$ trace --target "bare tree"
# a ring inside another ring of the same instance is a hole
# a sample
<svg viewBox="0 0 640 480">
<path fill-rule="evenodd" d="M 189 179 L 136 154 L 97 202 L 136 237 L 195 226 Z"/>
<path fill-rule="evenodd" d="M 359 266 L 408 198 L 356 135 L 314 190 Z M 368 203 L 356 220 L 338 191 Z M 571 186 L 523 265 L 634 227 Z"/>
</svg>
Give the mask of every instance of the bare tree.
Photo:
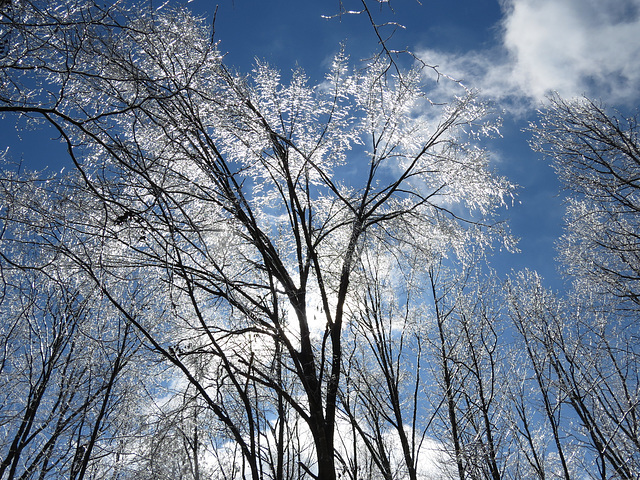
<svg viewBox="0 0 640 480">
<path fill-rule="evenodd" d="M 521 297 L 520 305 L 530 305 L 520 322 L 526 329 L 526 336 L 537 352 L 547 375 L 541 382 L 559 392 L 561 404 L 569 406 L 583 429 L 578 436 L 587 447 L 585 457 L 595 463 L 594 478 L 636 478 L 638 453 L 636 444 L 638 375 L 635 343 L 640 272 L 638 233 L 640 153 L 637 118 L 611 114 L 603 105 L 586 98 L 566 100 L 555 94 L 541 112 L 540 121 L 532 127 L 534 149 L 545 154 L 552 160 L 560 178 L 568 192 L 566 232 L 560 243 L 560 259 L 574 285 L 566 300 L 560 302 L 544 291 L 537 306 Z M 540 282 L 534 282 L 536 290 L 541 292 Z"/>
<path fill-rule="evenodd" d="M 569 193 L 566 217 L 567 228 L 562 240 L 560 253 L 568 274 L 574 279 L 586 281 L 591 291 L 596 284 L 600 293 L 609 293 L 637 307 L 640 303 L 640 242 L 639 238 L 640 186 L 640 144 L 637 118 L 610 115 L 605 107 L 590 99 L 565 100 L 556 95 L 549 98 L 549 104 L 541 112 L 539 124 L 532 125 L 534 149 L 545 154 L 552 160 L 560 179 Z"/>
<path fill-rule="evenodd" d="M 511 377 L 511 367 L 507 355 L 505 297 L 494 273 L 484 273 L 485 263 L 477 258 L 454 270 L 445 264 L 432 266 L 427 275 L 432 294 L 434 317 L 430 342 L 438 386 L 433 403 L 442 398 L 438 415 L 443 443 L 451 447 L 451 454 L 459 479 L 495 479 L 508 478 L 517 467 L 517 463 L 513 458 L 513 432 L 508 418 L 510 405 L 506 393 Z"/>
<path fill-rule="evenodd" d="M 0 241 L 0 265 L 2 292 L 0 299 L 0 350 L 0 384 L 2 391 L 0 402 L 0 423 L 3 432 L 0 453 L 0 479 L 58 478 L 67 476 L 75 480 L 83 479 L 88 472 L 95 471 L 108 446 L 107 437 L 118 435 L 122 431 L 116 419 L 138 395 L 123 379 L 127 372 L 127 364 L 139 345 L 131 326 L 122 323 L 108 304 L 102 303 L 94 288 L 84 289 L 70 271 L 65 272 L 66 278 L 55 277 L 46 264 L 51 260 L 41 258 L 3 215 L 3 237 Z"/>
<path fill-rule="evenodd" d="M 239 450 L 246 478 L 262 479 L 271 454 L 264 447 L 265 438 L 280 442 L 275 478 L 284 478 L 284 448 L 305 430 L 313 449 L 310 460 L 296 453 L 300 475 L 329 480 L 336 479 L 335 441 L 343 380 L 345 330 L 350 320 L 349 307 L 371 275 L 357 274 L 361 257 L 383 251 L 400 254 L 409 246 L 432 252 L 434 259 L 462 240 L 491 241 L 491 236 L 466 234 L 472 229 L 485 230 L 511 186 L 487 170 L 487 155 L 470 140 L 493 130 L 474 94 L 463 90 L 446 105 L 432 105 L 425 96 L 423 68 L 402 72 L 376 57 L 363 69 L 351 70 L 347 57 L 339 52 L 324 82 L 312 87 L 303 73 L 295 70 L 287 83 L 276 70 L 259 63 L 250 76 L 233 74 L 224 64 L 209 27 L 183 10 L 126 12 L 82 2 L 64 25 L 81 25 L 70 38 L 40 26 L 23 30 L 27 36 L 42 31 L 46 42 L 37 45 L 52 59 L 41 69 L 24 49 L 22 63 L 35 66 L 27 72 L 47 85 L 29 97 L 28 82 L 6 92 L 0 113 L 39 117 L 54 126 L 67 146 L 78 173 L 64 182 L 41 189 L 28 203 L 30 227 L 38 232 L 38 243 L 79 270 L 154 350 L 181 373 L 221 426 L 218 443 L 228 442 Z M 415 464 L 416 442 L 411 431 L 402 443 L 407 467 Z M 300 430 L 280 429 L 273 440 L 273 420 L 285 414 Z M 3 77 L 15 83 L 19 68 L 9 62 L 3 67 Z"/>
<path fill-rule="evenodd" d="M 560 301 L 541 287 L 539 278 L 530 275 L 521 277 L 519 285 L 514 283 L 512 287 L 513 317 L 530 361 L 541 402 L 541 409 L 546 417 L 564 479 L 575 478 L 579 467 L 590 477 L 599 479 L 612 478 L 628 479 L 637 478 L 638 446 L 637 438 L 638 424 L 638 366 L 634 330 L 623 316 L 616 316 L 607 310 L 599 312 L 583 296 L 575 294 L 567 301 Z M 539 477 L 543 470 L 540 454 L 535 455 Z M 526 420 L 521 416 L 523 429 Z"/>
<path fill-rule="evenodd" d="M 426 340 L 425 313 L 422 309 L 427 292 L 420 284 L 424 273 L 413 266 L 418 262 L 415 254 L 392 256 L 379 251 L 364 253 L 360 259 L 360 272 L 365 278 L 349 309 L 350 318 L 345 359 L 345 379 L 341 394 L 341 406 L 354 430 L 350 437 L 353 443 L 350 468 L 351 478 L 360 478 L 369 458 L 373 470 L 385 479 L 406 478 L 416 480 L 420 474 L 418 466 L 420 454 L 428 431 L 430 414 L 425 411 L 427 404 L 423 384 L 425 377 L 423 344 Z"/>
<path fill-rule="evenodd" d="M 515 402 L 514 408 L 518 415 L 518 423 L 524 432 L 527 443 L 528 458 L 537 475 L 542 478 L 555 474 L 566 480 L 573 478 L 572 472 L 570 435 L 565 431 L 567 413 L 566 394 L 559 386 L 553 375 L 553 362 L 556 357 L 554 347 L 557 342 L 564 342 L 568 332 L 562 323 L 556 321 L 563 312 L 552 295 L 543 289 L 540 277 L 534 274 L 528 276 L 522 273 L 518 281 L 508 285 L 511 316 L 520 341 L 517 345 L 524 351 L 529 364 L 521 370 L 523 377 L 522 383 L 527 384 L 530 378 L 534 384 L 529 393 L 531 399 L 538 397 L 539 407 L 551 433 L 552 446 L 548 447 L 542 436 L 541 431 L 533 435 L 532 417 L 517 392 L 514 398 Z M 558 458 L 559 468 L 547 464 L 546 459 L 551 456 Z M 530 404 L 537 403 L 530 400 Z"/>
</svg>

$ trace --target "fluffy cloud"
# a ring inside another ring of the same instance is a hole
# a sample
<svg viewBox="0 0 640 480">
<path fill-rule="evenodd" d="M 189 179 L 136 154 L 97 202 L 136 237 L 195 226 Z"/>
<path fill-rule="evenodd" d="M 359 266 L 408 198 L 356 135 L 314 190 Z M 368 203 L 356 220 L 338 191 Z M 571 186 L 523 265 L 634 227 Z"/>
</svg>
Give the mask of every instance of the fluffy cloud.
<svg viewBox="0 0 640 480">
<path fill-rule="evenodd" d="M 566 97 L 585 95 L 601 99 L 610 104 L 628 104 L 640 100 L 640 0 L 503 0 L 503 14 L 498 45 L 492 49 L 457 54 L 429 51 L 419 52 L 426 59 L 437 59 L 442 71 L 473 87 L 478 88 L 488 97 L 521 109 L 536 105 L 548 92 L 555 91 Z"/>
<path fill-rule="evenodd" d="M 550 90 L 555 90 L 564 96 L 587 95 L 604 98 L 611 102 L 622 102 L 637 98 L 640 85 L 640 0 L 509 0 L 504 6 L 505 16 L 503 22 L 503 45 L 509 53 L 510 81 L 531 97 L 540 98 Z"/>
</svg>

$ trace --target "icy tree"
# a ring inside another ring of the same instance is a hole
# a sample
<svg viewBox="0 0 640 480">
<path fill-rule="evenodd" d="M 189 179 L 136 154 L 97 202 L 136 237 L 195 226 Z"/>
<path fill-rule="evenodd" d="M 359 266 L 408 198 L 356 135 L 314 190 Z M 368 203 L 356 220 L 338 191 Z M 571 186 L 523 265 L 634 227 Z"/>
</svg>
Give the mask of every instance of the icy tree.
<svg viewBox="0 0 640 480">
<path fill-rule="evenodd" d="M 363 357 L 377 353 L 347 346 L 347 333 L 372 320 L 362 309 L 380 289 L 373 266 L 385 261 L 389 272 L 416 270 L 416 276 L 425 275 L 429 265 L 447 258 L 464 260 L 467 248 L 481 250 L 494 240 L 493 215 L 510 194 L 510 184 L 490 171 L 486 152 L 478 146 L 480 138 L 496 130 L 474 93 L 456 85 L 459 94 L 438 105 L 429 101 L 428 91 L 438 73 L 421 65 L 403 71 L 384 54 L 357 69 L 350 66 L 349 57 L 340 51 L 323 81 L 314 85 L 299 69 L 287 76 L 260 62 L 247 76 L 228 69 L 206 24 L 183 10 L 156 12 L 107 9 L 88 3 L 64 3 L 58 8 L 24 2 L 19 15 L 11 18 L 17 46 L 2 59 L 2 80 L 7 86 L 0 100 L 0 112 L 45 120 L 57 129 L 77 170 L 66 180 L 23 201 L 29 205 L 25 218 L 43 246 L 63 258 L 58 267 L 79 270 L 190 386 L 189 391 L 208 412 L 207 448 L 190 450 L 192 459 L 205 450 L 237 478 L 335 478 L 349 463 L 337 454 L 342 387 L 350 380 L 345 377 L 345 349 Z M 406 468 L 415 468 L 416 437 L 399 425 Z M 401 305 L 409 276 L 397 276 L 390 291 Z M 61 17 L 59 29 L 52 28 L 48 15 Z M 368 439 L 369 431 L 354 433 Z"/>
<path fill-rule="evenodd" d="M 565 478 L 570 478 L 569 456 L 562 453 L 563 428 L 571 424 L 572 435 L 578 437 L 586 463 L 592 461 L 595 466 L 584 470 L 593 472 L 593 478 L 637 478 L 640 447 L 638 440 L 638 397 L 639 393 L 637 325 L 639 284 L 639 197 L 640 151 L 637 118 L 611 114 L 602 104 L 586 98 L 567 100 L 554 94 L 540 114 L 540 121 L 532 126 L 533 148 L 550 158 L 567 192 L 566 230 L 559 244 L 560 261 L 573 285 L 562 301 L 542 288 L 540 279 L 534 275 L 522 276 L 520 283 L 525 284 L 526 294 L 521 290 L 515 303 L 515 319 L 526 343 L 544 401 Z"/>
<path fill-rule="evenodd" d="M 533 147 L 550 158 L 569 196 L 566 218 L 568 223 L 560 252 L 571 277 L 595 287 L 603 294 L 611 294 L 627 302 L 622 308 L 629 308 L 628 301 L 639 305 L 640 253 L 638 214 L 640 210 L 640 146 L 637 117 L 625 118 L 607 113 L 605 107 L 587 98 L 568 100 L 553 95 L 549 104 L 541 113 L 539 123 L 531 126 L 534 134 Z"/>
</svg>

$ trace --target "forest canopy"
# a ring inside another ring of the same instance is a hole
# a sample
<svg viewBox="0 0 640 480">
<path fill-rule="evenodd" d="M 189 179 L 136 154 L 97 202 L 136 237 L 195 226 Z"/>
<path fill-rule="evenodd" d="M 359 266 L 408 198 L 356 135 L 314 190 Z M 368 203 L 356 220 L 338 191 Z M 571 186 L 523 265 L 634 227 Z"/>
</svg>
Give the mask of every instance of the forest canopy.
<svg viewBox="0 0 640 480">
<path fill-rule="evenodd" d="M 405 51 L 396 51 L 365 1 L 358 12 L 378 39 L 367 62 L 352 61 L 346 48 L 338 49 L 322 81 L 314 82 L 299 67 L 287 75 L 262 60 L 246 73 L 226 64 L 210 21 L 177 6 L 104 5 L 91 0 L 3 1 L 0 6 L 0 116 L 31 125 L 50 125 L 62 141 L 73 168 L 63 172 L 29 171 L 4 151 L 0 176 L 0 479 L 290 479 L 561 478 L 636 479 L 640 470 L 638 391 L 638 230 L 640 154 L 637 121 L 612 112 L 595 100 L 552 97 L 530 128 L 533 150 L 549 158 L 568 190 L 567 230 L 558 247 L 571 287 L 554 293 L 533 270 L 502 277 L 491 268 L 492 251 L 517 247 L 500 213 L 515 199 L 515 185 L 493 169 L 487 139 L 499 136 L 500 120 L 480 94 Z M 448 99 L 433 101 L 434 80 L 447 83 Z"/>
</svg>

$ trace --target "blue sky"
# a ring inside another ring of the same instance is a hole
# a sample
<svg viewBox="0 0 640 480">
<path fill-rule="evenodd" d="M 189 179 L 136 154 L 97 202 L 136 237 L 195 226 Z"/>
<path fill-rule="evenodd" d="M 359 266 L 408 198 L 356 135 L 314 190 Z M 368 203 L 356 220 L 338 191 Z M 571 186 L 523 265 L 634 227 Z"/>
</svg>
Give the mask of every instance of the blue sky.
<svg viewBox="0 0 640 480">
<path fill-rule="evenodd" d="M 554 286 L 559 287 L 556 274 L 554 242 L 562 232 L 562 202 L 557 181 L 550 166 L 528 148 L 528 134 L 522 132 L 547 92 L 554 89 L 566 97 L 586 94 L 624 110 L 635 110 L 640 96 L 640 0 L 421 0 L 391 0 L 392 14 L 386 6 L 381 9 L 371 0 L 372 12 L 379 21 L 394 21 L 407 28 L 397 30 L 389 44 L 396 49 L 408 48 L 444 73 L 461 80 L 469 87 L 480 89 L 485 98 L 503 113 L 504 123 L 501 139 L 491 142 L 495 167 L 519 186 L 516 202 L 505 214 L 515 235 L 521 238 L 521 254 L 500 257 L 498 264 L 502 272 L 526 267 L 537 270 Z M 216 36 L 228 64 L 242 71 L 249 71 L 256 57 L 267 61 L 285 73 L 298 66 L 302 67 L 313 81 L 320 81 L 328 64 L 343 41 L 352 59 L 364 58 L 376 49 L 376 38 L 364 16 L 346 14 L 338 18 L 323 18 L 339 13 L 340 1 L 278 0 L 217 0 Z M 13 119 L 0 119 L 0 149 L 9 147 L 15 160 L 23 158 L 27 165 L 44 166 L 57 170 L 66 162 L 64 151 L 54 142 L 46 141 L 52 134 L 15 132 Z M 198 14 L 213 16 L 216 0 L 181 0 Z M 354 0 L 344 0 L 345 9 L 359 10 L 360 3 Z M 153 0 L 155 6 L 161 6 L 162 0 Z"/>
</svg>

